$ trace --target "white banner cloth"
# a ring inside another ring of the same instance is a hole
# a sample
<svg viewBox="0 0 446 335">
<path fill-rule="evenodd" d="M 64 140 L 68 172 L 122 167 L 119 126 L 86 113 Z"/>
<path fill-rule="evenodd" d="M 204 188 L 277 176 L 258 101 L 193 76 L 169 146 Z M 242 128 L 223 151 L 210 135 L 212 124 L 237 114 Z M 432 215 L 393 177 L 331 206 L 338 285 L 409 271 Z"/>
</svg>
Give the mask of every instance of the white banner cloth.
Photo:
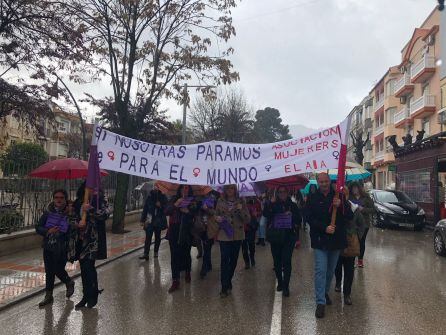
<svg viewBox="0 0 446 335">
<path fill-rule="evenodd" d="M 247 183 L 324 170 L 338 167 L 341 144 L 346 144 L 346 135 L 348 123 L 346 119 L 336 126 L 315 132 L 314 134 L 279 142 L 266 144 L 242 144 L 218 141 L 178 146 L 153 144 L 122 136 L 97 126 L 94 132 L 97 143 L 100 168 L 148 178 L 182 184 L 197 185 L 218 185 Z"/>
</svg>

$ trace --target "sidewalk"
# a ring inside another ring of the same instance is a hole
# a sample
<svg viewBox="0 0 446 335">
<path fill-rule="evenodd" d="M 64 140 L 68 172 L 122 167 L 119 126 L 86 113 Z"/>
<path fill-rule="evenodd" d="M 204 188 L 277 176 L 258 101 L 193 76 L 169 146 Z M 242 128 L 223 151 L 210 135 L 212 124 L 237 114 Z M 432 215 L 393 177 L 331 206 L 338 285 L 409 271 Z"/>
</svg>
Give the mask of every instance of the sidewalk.
<svg viewBox="0 0 446 335">
<path fill-rule="evenodd" d="M 44 290 L 45 284 L 45 274 L 42 253 L 42 248 L 25 251 L 11 255 L 0 257 L 0 311 L 5 308 L 26 298 L 37 294 Z M 97 267 L 108 263 L 127 254 L 142 248 L 145 240 L 145 234 L 138 222 L 125 227 L 131 232 L 121 235 L 107 233 L 107 239 L 108 259 L 97 261 Z M 68 263 L 66 269 L 71 277 L 80 275 L 79 263 L 75 262 L 74 264 Z M 57 278 L 55 282 L 60 283 Z"/>
</svg>

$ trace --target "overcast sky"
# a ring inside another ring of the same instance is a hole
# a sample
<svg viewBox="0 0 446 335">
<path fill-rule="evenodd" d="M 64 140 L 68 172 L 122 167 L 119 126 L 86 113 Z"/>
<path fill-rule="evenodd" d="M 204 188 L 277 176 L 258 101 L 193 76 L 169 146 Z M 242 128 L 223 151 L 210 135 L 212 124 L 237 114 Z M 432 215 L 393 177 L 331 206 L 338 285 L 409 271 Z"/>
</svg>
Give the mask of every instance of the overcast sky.
<svg viewBox="0 0 446 335">
<path fill-rule="evenodd" d="M 354 106 L 369 92 L 373 85 L 389 67 L 400 63 L 400 51 L 410 38 L 415 27 L 419 26 L 433 9 L 438 1 L 432 0 L 243 0 L 233 13 L 237 36 L 228 43 L 236 49 L 232 58 L 235 68 L 240 74 L 241 80 L 237 85 L 243 90 L 248 100 L 257 109 L 269 106 L 278 108 L 286 124 L 301 124 L 315 128 L 334 125 L 344 118 Z M 173 102 L 165 102 L 163 105 L 169 108 L 169 114 L 174 119 L 180 119 L 182 114 L 180 106 Z M 106 91 L 109 83 L 95 83 L 90 92 L 94 94 Z M 80 98 L 86 87 L 74 89 Z"/>
</svg>

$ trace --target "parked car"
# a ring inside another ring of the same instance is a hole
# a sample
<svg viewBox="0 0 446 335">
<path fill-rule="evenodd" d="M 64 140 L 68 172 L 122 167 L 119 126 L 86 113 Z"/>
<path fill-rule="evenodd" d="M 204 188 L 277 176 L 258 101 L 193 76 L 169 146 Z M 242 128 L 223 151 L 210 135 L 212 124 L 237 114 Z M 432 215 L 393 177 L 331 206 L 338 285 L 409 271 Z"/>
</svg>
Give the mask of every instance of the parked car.
<svg viewBox="0 0 446 335">
<path fill-rule="evenodd" d="M 434 249 L 437 254 L 441 256 L 446 256 L 446 248 L 445 244 L 446 238 L 446 219 L 443 219 L 438 222 L 434 229 L 434 240 L 433 238 L 434 245 Z"/>
<path fill-rule="evenodd" d="M 425 224 L 425 211 L 420 207 L 406 194 L 404 192 L 391 190 L 371 190 L 370 193 L 375 205 L 376 213 L 373 218 L 372 224 L 377 227 L 384 227 L 389 226 L 410 228 L 418 231 L 422 230 Z"/>
</svg>

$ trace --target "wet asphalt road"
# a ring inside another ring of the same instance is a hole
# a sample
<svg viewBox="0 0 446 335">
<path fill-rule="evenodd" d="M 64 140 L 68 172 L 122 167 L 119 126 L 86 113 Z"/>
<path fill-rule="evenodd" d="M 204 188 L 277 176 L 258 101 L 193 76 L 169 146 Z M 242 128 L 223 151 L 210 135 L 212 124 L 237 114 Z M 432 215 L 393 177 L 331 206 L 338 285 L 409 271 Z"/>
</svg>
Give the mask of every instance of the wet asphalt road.
<svg viewBox="0 0 446 335">
<path fill-rule="evenodd" d="M 79 301 L 81 288 L 80 279 L 76 280 L 76 292 L 71 301 L 65 299 L 63 286 L 55 290 L 55 304 L 45 309 L 38 309 L 37 304 L 42 297 L 35 297 L 0 313 L 0 334 L 108 334 L 200 334 L 399 334 L 446 334 L 446 258 L 437 257 L 433 252 L 431 233 L 388 230 L 371 230 L 367 242 L 366 265 L 365 269 L 356 269 L 352 295 L 353 306 L 344 306 L 340 294 L 332 292 L 333 306 L 327 307 L 326 319 L 316 320 L 314 316 L 313 279 L 312 265 L 313 257 L 309 244 L 308 236 L 304 236 L 301 248 L 294 253 L 291 292 L 291 297 L 283 298 L 275 293 L 275 281 L 269 247 L 257 247 L 257 265 L 255 269 L 245 270 L 241 256 L 235 277 L 232 296 L 225 299 L 219 298 L 219 253 L 218 244 L 213 250 L 214 271 L 204 280 L 198 278 L 198 261 L 193 257 L 193 276 L 191 284 L 181 283 L 181 290 L 172 294 L 167 293 L 170 283 L 169 250 L 166 242 L 162 243 L 159 259 L 142 262 L 137 259 L 138 254 L 134 253 L 103 267 L 99 271 L 100 286 L 105 289 L 95 310 L 74 311 L 74 304 Z"/>
</svg>

